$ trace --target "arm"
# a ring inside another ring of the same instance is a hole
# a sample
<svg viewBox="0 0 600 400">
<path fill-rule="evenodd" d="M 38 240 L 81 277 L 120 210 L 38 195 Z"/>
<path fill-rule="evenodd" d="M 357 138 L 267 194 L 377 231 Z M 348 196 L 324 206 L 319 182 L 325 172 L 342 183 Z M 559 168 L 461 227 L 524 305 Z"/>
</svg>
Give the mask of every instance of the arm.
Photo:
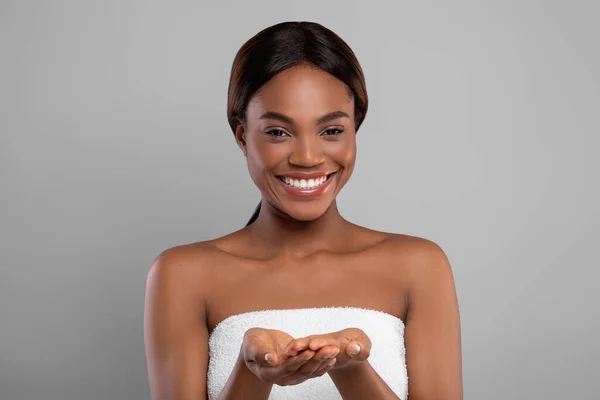
<svg viewBox="0 0 600 400">
<path fill-rule="evenodd" d="M 406 320 L 405 341 L 406 347 L 409 390 L 409 400 L 463 400 L 462 381 L 461 338 L 458 304 L 451 266 L 443 250 L 433 242 L 424 240 L 415 247 L 419 247 L 413 260 L 407 269 L 408 289 L 408 308 Z"/>
<path fill-rule="evenodd" d="M 147 277 L 144 323 L 144 330 L 148 375 L 152 400 L 199 399 L 206 399 L 206 378 L 208 359 L 208 335 L 205 319 L 205 302 L 198 288 L 198 272 L 183 248 L 174 248 L 164 251 L 154 262 Z"/>
<path fill-rule="evenodd" d="M 329 372 L 330 377 L 344 400 L 359 400 L 363 399 L 384 400 L 400 399 L 395 394 L 373 368 L 368 360 L 359 364 L 359 366 L 345 369 L 333 370 Z"/>
<path fill-rule="evenodd" d="M 206 322 L 206 303 L 201 289 L 204 279 L 202 266 L 198 262 L 199 255 L 197 251 L 192 254 L 182 246 L 164 251 L 154 262 L 149 272 L 147 280 L 144 325 L 144 329 L 148 375 L 152 400 L 194 400 L 207 398 L 206 381 L 208 362 L 208 332 Z M 219 399 L 235 399 L 262 400 L 267 399 L 272 387 L 259 381 L 245 365 L 243 361 L 237 363 Z"/>
<path fill-rule="evenodd" d="M 450 265 L 443 251 L 433 242 L 423 240 L 415 246 L 404 276 L 409 281 L 408 308 L 406 320 L 405 339 L 409 388 L 409 400 L 462 400 L 462 370 L 459 315 L 456 294 Z M 344 400 L 365 399 L 399 399 L 372 367 L 368 360 L 352 368 L 332 370 L 328 373 Z"/>
</svg>

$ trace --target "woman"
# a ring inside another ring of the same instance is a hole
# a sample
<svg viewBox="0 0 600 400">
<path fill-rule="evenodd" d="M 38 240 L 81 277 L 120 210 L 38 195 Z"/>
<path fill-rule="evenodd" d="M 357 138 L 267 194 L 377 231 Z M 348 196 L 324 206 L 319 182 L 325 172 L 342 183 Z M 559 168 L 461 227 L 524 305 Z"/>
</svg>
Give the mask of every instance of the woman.
<svg viewBox="0 0 600 400">
<path fill-rule="evenodd" d="M 371 230 L 348 222 L 339 213 L 335 198 L 352 174 L 356 153 L 355 136 L 366 115 L 368 100 L 362 69 L 348 45 L 334 33 L 319 24 L 307 22 L 285 22 L 264 29 L 242 46 L 235 58 L 229 83 L 228 119 L 237 142 L 247 160 L 250 176 L 262 193 L 261 203 L 245 228 L 218 239 L 171 248 L 159 254 L 148 275 L 145 316 L 145 338 L 150 386 L 153 399 L 340 399 L 462 399 L 460 328 L 458 308 L 451 268 L 441 247 L 426 239 Z"/>
</svg>

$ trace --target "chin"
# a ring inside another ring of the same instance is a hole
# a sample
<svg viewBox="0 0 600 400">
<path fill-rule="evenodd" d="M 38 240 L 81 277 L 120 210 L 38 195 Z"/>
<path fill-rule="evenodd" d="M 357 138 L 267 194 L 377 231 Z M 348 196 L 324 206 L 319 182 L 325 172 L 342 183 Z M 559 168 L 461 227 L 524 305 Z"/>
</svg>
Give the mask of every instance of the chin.
<svg viewBox="0 0 600 400">
<path fill-rule="evenodd" d="M 294 220 L 299 221 L 306 222 L 313 221 L 319 218 L 324 215 L 327 209 L 322 207 L 314 208 L 305 205 L 297 208 L 289 209 L 284 211 L 288 216 Z"/>
</svg>

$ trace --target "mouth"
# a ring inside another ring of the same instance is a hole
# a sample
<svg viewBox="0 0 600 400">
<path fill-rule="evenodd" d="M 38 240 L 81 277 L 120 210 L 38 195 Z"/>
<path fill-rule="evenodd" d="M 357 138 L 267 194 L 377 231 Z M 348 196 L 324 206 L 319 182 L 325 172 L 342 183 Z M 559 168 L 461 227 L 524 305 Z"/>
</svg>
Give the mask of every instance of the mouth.
<svg viewBox="0 0 600 400">
<path fill-rule="evenodd" d="M 337 172 L 333 172 L 328 174 L 324 174 L 320 176 L 314 176 L 308 179 L 304 178 L 294 177 L 281 175 L 276 177 L 282 182 L 289 187 L 299 190 L 308 191 L 317 189 L 322 186 L 326 185 L 326 184 L 333 176 Z"/>
<path fill-rule="evenodd" d="M 302 177 L 297 175 L 293 176 L 280 175 L 276 177 L 286 191 L 292 195 L 306 198 L 318 196 L 324 193 L 330 185 L 331 182 L 337 171 L 325 174 L 313 174 L 309 176 Z"/>
</svg>

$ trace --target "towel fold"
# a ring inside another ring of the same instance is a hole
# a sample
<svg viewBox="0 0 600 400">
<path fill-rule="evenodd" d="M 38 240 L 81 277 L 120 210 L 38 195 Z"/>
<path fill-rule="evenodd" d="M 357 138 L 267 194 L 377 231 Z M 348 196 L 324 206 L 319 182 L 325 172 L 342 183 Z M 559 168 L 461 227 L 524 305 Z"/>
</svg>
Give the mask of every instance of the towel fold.
<svg viewBox="0 0 600 400">
<path fill-rule="evenodd" d="M 209 361 L 207 377 L 208 400 L 215 400 L 223 388 L 236 362 L 245 331 L 253 327 L 281 330 L 296 338 L 317 334 L 333 332 L 352 327 L 361 329 L 371 338 L 372 346 L 369 361 L 373 367 L 400 399 L 407 400 L 408 384 L 404 340 L 404 324 L 401 319 L 381 311 L 356 307 L 324 307 L 320 308 L 309 308 L 253 311 L 230 316 L 219 323 L 209 337 Z M 335 400 L 341 399 L 340 394 L 327 373 L 322 376 L 308 380 L 298 385 L 284 386 L 274 385 L 269 398 L 275 400 L 304 400 L 308 399 Z"/>
</svg>

